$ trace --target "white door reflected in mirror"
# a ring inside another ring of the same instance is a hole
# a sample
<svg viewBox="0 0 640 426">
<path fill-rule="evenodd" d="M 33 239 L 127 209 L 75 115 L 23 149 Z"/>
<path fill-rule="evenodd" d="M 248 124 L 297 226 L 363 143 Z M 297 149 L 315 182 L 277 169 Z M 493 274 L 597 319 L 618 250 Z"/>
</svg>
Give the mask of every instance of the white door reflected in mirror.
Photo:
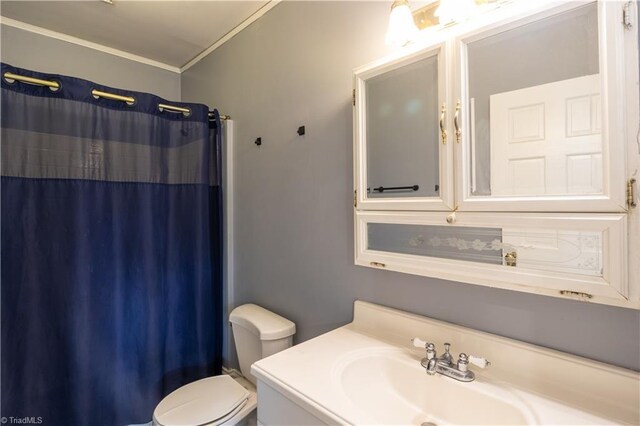
<svg viewBox="0 0 640 426">
<path fill-rule="evenodd" d="M 531 195 L 602 194 L 602 153 L 600 96 L 599 92 L 600 74 L 594 74 L 508 92 L 490 96 L 491 184 L 491 196 Z"/>
</svg>

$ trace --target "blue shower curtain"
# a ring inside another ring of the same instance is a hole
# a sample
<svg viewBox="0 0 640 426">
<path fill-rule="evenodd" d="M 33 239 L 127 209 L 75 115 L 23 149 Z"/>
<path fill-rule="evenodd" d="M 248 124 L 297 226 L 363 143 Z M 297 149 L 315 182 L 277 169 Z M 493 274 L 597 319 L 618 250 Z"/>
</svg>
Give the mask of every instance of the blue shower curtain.
<svg viewBox="0 0 640 426">
<path fill-rule="evenodd" d="M 190 381 L 220 373 L 222 333 L 220 144 L 221 132 L 219 116 L 210 124 L 207 106 L 187 103 L 191 115 L 158 110 L 158 103 L 171 103 L 150 94 L 124 91 L 65 76 L 39 73 L 2 64 L 2 71 L 60 82 L 60 90 L 2 79 L 1 114 L 1 416 L 37 420 L 46 425 L 75 426 L 123 425 L 150 422 L 155 405 L 169 392 Z M 135 98 L 135 104 L 92 97 L 92 88 Z"/>
</svg>

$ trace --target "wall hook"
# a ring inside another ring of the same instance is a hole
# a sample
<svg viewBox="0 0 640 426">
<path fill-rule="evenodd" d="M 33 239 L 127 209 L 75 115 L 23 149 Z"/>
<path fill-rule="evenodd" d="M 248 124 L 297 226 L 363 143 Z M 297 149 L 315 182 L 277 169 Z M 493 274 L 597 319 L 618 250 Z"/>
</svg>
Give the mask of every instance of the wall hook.
<svg viewBox="0 0 640 426">
<path fill-rule="evenodd" d="M 297 133 L 300 136 L 305 135 L 305 127 L 304 125 L 299 127 L 298 126 Z"/>
<path fill-rule="evenodd" d="M 254 142 L 257 146 L 261 146 L 262 144 L 262 142 L 261 137 L 258 137 Z"/>
</svg>

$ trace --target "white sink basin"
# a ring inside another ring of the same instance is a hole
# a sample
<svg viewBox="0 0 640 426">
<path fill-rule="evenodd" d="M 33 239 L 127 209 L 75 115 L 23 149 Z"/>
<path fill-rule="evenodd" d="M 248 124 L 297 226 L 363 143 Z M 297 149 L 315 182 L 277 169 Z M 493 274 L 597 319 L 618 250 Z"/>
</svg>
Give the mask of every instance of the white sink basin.
<svg viewBox="0 0 640 426">
<path fill-rule="evenodd" d="M 359 351 L 348 354 L 337 362 L 332 379 L 333 383 L 361 413 L 362 418 L 368 418 L 375 424 L 420 424 L 427 422 L 438 425 L 459 424 L 516 425 L 537 424 L 535 417 L 527 406 L 519 400 L 516 395 L 503 386 L 497 386 L 484 382 L 482 376 L 472 383 L 464 383 L 439 375 L 429 376 L 414 358 L 405 351 L 385 348 L 375 350 Z"/>
<path fill-rule="evenodd" d="M 258 380 L 258 421 L 265 425 L 423 425 L 572 425 L 640 425 L 640 374 L 626 370 L 547 349 L 363 302 L 355 302 L 353 322 L 255 363 L 251 369 Z M 486 356 L 493 364 L 484 370 L 471 366 L 476 375 L 476 381 L 465 383 L 441 375 L 429 376 L 419 362 L 425 351 L 412 346 L 411 339 L 417 336 L 428 338 L 441 352 L 444 342 L 449 342 L 455 357 L 460 351 Z"/>
</svg>

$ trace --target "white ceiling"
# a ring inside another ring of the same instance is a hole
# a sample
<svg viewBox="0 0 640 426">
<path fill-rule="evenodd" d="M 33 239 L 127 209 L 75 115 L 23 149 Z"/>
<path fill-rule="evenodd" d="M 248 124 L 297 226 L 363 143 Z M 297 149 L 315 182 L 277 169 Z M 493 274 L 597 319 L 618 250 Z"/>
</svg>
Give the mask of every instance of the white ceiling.
<svg viewBox="0 0 640 426">
<path fill-rule="evenodd" d="M 2 0 L 0 4 L 0 14 L 5 17 L 147 58 L 176 67 L 183 66 L 269 2 L 268 0 L 256 1 L 138 1 L 115 0 L 111 5 L 100 0 L 84 1 L 8 1 Z"/>
</svg>

